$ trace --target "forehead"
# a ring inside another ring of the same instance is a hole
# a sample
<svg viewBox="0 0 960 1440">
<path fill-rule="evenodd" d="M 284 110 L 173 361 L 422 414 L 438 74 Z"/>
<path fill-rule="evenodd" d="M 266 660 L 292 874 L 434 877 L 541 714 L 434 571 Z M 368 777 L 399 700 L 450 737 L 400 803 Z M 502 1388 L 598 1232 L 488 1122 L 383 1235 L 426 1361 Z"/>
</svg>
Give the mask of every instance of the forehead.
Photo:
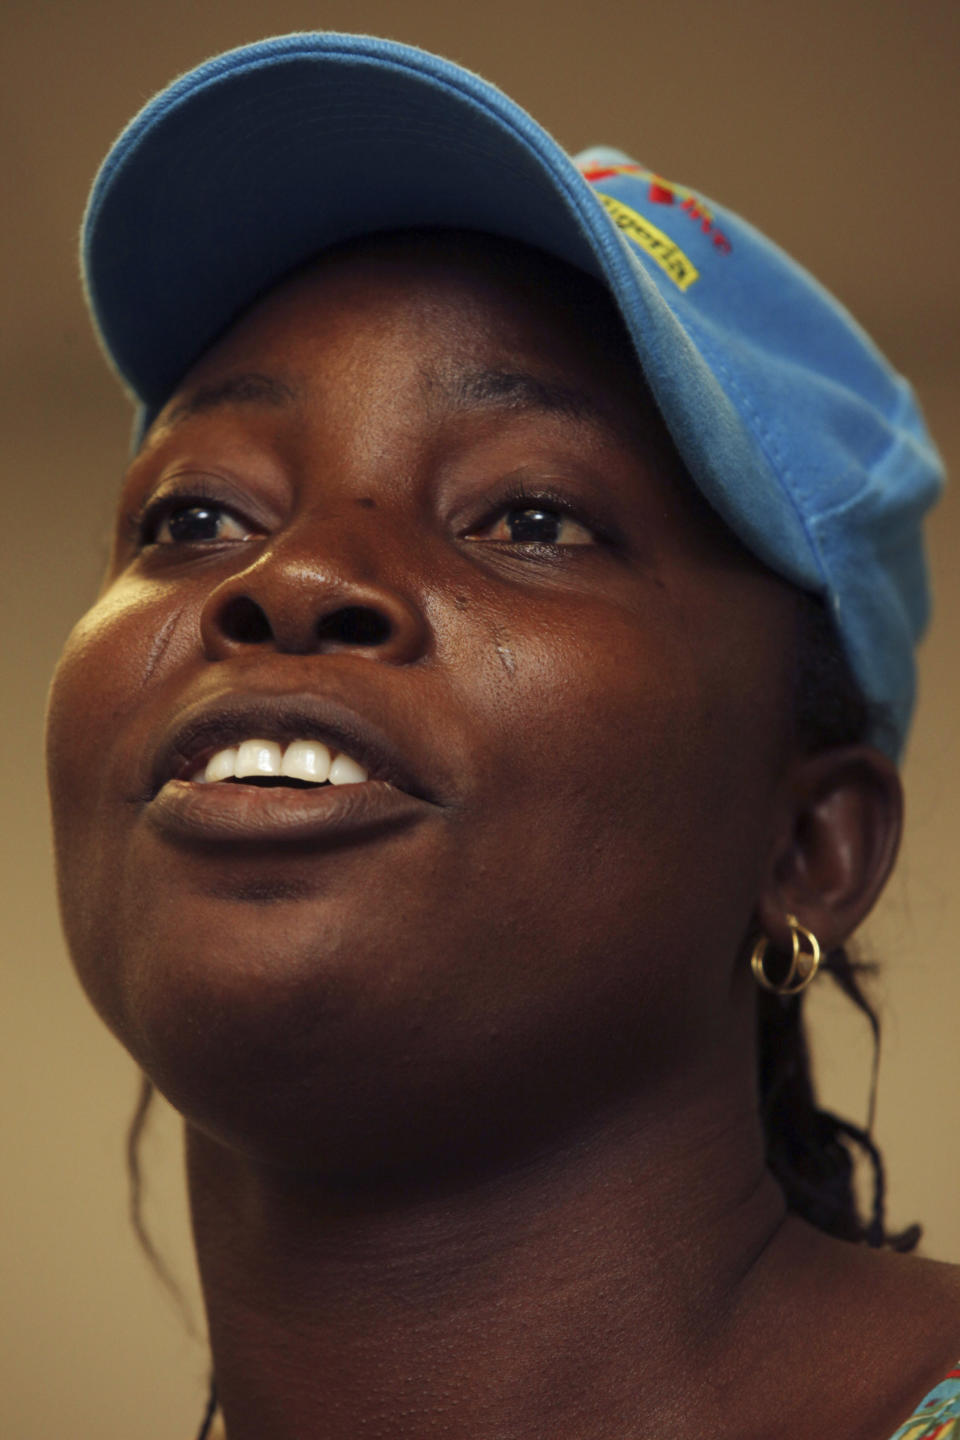
<svg viewBox="0 0 960 1440">
<path fill-rule="evenodd" d="M 357 423 L 367 423 L 374 407 L 395 406 L 400 390 L 422 410 L 498 408 L 596 424 L 626 443 L 657 450 L 670 469 L 685 473 L 647 388 L 634 351 L 610 296 L 595 279 L 536 249 L 497 237 L 466 232 L 428 231 L 372 236 L 334 248 L 278 283 L 244 312 L 187 374 L 161 411 L 149 440 L 194 417 L 225 411 L 286 410 L 331 399 L 341 413 L 346 391 L 357 402 Z"/>
<path fill-rule="evenodd" d="M 395 349 L 447 351 L 451 358 L 484 351 L 535 358 L 545 373 L 565 367 L 583 371 L 595 396 L 610 391 L 648 409 L 651 405 L 636 357 L 610 296 L 596 280 L 533 248 L 493 236 L 448 230 L 369 236 L 328 251 L 260 296 L 231 326 L 187 374 L 163 412 L 167 416 L 211 375 L 242 355 L 277 371 L 293 345 L 300 349 L 334 340 L 342 347 L 351 335 L 362 345 L 378 340 L 385 357 Z M 263 384 L 259 398 L 270 400 L 269 386 Z M 239 386 L 234 398 L 243 399 Z"/>
</svg>

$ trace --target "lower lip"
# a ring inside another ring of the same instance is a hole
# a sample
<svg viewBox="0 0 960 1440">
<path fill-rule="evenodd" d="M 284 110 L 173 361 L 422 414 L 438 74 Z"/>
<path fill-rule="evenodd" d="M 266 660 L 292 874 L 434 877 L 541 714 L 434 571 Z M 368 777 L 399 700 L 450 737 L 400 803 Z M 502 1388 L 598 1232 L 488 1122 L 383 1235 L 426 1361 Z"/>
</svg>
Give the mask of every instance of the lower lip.
<svg viewBox="0 0 960 1440">
<path fill-rule="evenodd" d="M 425 816 L 431 805 L 380 780 L 305 790 L 172 780 L 165 784 L 145 811 L 152 825 L 166 838 L 183 844 L 252 845 L 291 842 L 338 842 L 395 829 Z"/>
</svg>

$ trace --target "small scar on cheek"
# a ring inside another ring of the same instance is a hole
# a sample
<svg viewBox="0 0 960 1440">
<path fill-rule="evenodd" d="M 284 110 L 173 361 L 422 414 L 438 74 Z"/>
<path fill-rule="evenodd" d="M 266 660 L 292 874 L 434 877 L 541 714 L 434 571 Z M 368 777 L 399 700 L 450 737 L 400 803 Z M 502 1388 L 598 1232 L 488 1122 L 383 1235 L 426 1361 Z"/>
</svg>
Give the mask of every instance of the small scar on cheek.
<svg viewBox="0 0 960 1440">
<path fill-rule="evenodd" d="M 495 648 L 501 663 L 505 671 L 511 678 L 515 675 L 516 669 L 516 664 L 511 650 L 499 640 L 495 640 Z"/>
<path fill-rule="evenodd" d="M 465 595 L 456 595 L 454 598 L 454 602 L 457 609 L 464 612 L 469 606 L 469 601 Z"/>
<path fill-rule="evenodd" d="M 169 646 L 183 612 L 181 608 L 166 620 L 155 637 L 146 657 L 142 677 L 142 684 L 147 684 L 161 661 Z"/>
</svg>

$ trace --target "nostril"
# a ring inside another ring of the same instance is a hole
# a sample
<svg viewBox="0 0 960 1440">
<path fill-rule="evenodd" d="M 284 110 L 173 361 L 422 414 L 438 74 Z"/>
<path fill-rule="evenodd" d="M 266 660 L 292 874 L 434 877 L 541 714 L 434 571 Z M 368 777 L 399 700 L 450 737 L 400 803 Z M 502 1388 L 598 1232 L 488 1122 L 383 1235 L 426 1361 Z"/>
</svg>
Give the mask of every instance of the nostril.
<svg viewBox="0 0 960 1440">
<path fill-rule="evenodd" d="M 216 631 L 229 645 L 275 644 L 283 649 L 298 652 L 343 648 L 375 648 L 384 646 L 393 637 L 395 628 L 391 617 L 377 606 L 359 605 L 336 606 L 318 617 L 305 606 L 306 613 L 281 610 L 275 615 L 248 594 L 234 596 L 213 612 Z"/>
<path fill-rule="evenodd" d="M 317 638 L 321 643 L 333 641 L 341 644 L 365 646 L 376 646 L 384 644 L 392 634 L 392 627 L 388 618 L 374 608 L 362 606 L 346 606 L 338 609 L 322 619 L 317 626 Z"/>
<path fill-rule="evenodd" d="M 238 596 L 231 600 L 224 608 L 221 614 L 220 623 L 222 631 L 227 638 L 238 643 L 254 644 L 263 642 L 272 638 L 271 626 L 263 609 L 254 601 L 246 596 Z"/>
</svg>

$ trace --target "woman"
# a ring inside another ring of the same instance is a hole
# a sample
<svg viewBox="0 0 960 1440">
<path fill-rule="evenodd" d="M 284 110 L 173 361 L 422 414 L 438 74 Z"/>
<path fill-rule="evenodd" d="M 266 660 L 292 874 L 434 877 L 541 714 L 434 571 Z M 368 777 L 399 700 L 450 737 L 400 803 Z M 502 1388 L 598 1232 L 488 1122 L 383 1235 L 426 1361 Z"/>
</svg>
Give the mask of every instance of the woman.
<svg viewBox="0 0 960 1440">
<path fill-rule="evenodd" d="M 93 1004 L 152 1080 L 185 1115 L 192 1217 L 208 1315 L 219 1416 L 228 1437 L 638 1437 L 642 1435 L 917 1437 L 960 1424 L 953 1367 L 960 1352 L 960 1281 L 954 1269 L 885 1251 L 881 1194 L 869 1224 L 855 1213 L 843 1126 L 815 1110 L 805 1063 L 798 997 L 825 961 L 858 999 L 844 946 L 881 891 L 895 856 L 902 803 L 895 765 L 913 697 L 911 646 L 926 619 L 920 517 L 938 487 L 937 464 L 908 391 L 830 298 L 745 224 L 610 151 L 581 156 L 581 174 L 530 119 L 474 76 L 404 46 L 331 35 L 286 37 L 222 57 L 179 81 L 131 124 L 104 165 L 86 219 L 87 286 L 108 354 L 139 401 L 138 442 L 121 497 L 112 564 L 99 601 L 71 636 L 50 696 L 49 753 L 63 918 L 73 957 Z"/>
</svg>

